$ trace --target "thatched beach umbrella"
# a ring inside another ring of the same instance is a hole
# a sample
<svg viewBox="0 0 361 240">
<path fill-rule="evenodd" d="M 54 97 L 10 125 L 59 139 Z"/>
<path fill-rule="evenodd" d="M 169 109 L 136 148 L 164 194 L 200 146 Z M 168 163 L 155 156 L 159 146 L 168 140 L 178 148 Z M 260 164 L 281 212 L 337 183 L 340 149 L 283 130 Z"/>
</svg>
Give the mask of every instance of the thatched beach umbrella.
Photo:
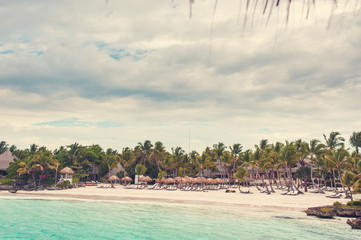
<svg viewBox="0 0 361 240">
<path fill-rule="evenodd" d="M 139 180 L 142 182 L 150 182 L 153 180 L 148 176 L 143 176 L 142 178 L 141 176 Z"/>
<path fill-rule="evenodd" d="M 118 177 L 114 175 L 112 175 L 112 176 L 108 178 L 108 181 L 114 182 L 115 181 L 120 181 L 119 177 Z"/>
<path fill-rule="evenodd" d="M 114 175 L 112 175 L 112 176 L 108 178 L 108 182 L 109 180 L 111 182 L 111 186 L 114 187 L 113 185 L 115 181 L 119 181 L 120 183 L 120 181 L 119 177 L 118 177 Z"/>
<path fill-rule="evenodd" d="M 178 177 L 174 178 L 174 179 L 176 183 L 181 183 L 182 182 L 182 178 L 181 177 Z"/>
<path fill-rule="evenodd" d="M 123 182 L 132 182 L 133 181 L 132 178 L 125 176 L 127 177 L 124 177 L 120 180 Z"/>
<path fill-rule="evenodd" d="M 166 183 L 169 184 L 174 184 L 176 181 L 172 178 L 168 178 L 167 180 L 166 178 Z"/>
</svg>

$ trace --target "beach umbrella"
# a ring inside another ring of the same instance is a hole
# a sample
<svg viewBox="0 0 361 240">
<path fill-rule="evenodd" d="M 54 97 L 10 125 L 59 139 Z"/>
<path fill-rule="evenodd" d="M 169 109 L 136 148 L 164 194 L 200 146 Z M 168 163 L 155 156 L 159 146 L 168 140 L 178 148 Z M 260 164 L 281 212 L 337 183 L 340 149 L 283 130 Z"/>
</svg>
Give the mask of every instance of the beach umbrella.
<svg viewBox="0 0 361 240">
<path fill-rule="evenodd" d="M 114 175 L 113 175 L 107 179 L 109 180 L 107 181 L 112 181 L 110 182 L 116 181 L 120 181 L 119 177 L 118 177 Z"/>
<path fill-rule="evenodd" d="M 216 184 L 223 184 L 224 183 L 222 179 L 218 178 L 214 179 L 216 180 Z"/>
<path fill-rule="evenodd" d="M 132 182 L 133 181 L 132 178 L 128 177 L 123 177 L 121 180 L 121 181 L 126 182 Z"/>
<path fill-rule="evenodd" d="M 182 182 L 182 178 L 181 177 L 178 177 L 174 178 L 174 179 L 176 183 L 181 183 Z"/>
<path fill-rule="evenodd" d="M 111 183 L 111 187 L 113 188 L 114 187 L 113 184 L 115 181 L 119 181 L 120 183 L 120 181 L 119 177 L 118 177 L 114 175 L 112 175 L 112 176 L 108 178 L 108 181 L 112 182 Z"/>
<path fill-rule="evenodd" d="M 161 180 L 157 179 L 156 182 L 158 183 L 162 183 L 162 184 L 166 182 L 166 180 L 163 176 Z"/>
<path fill-rule="evenodd" d="M 176 181 L 172 178 L 168 178 L 167 180 L 166 178 L 166 183 L 169 184 L 174 184 Z"/>
<path fill-rule="evenodd" d="M 148 176 L 146 176 L 145 179 L 146 182 L 152 182 L 153 180 Z"/>
<path fill-rule="evenodd" d="M 145 182 L 150 182 L 153 180 L 148 176 L 142 176 L 144 177 L 140 177 L 140 181 Z"/>
</svg>

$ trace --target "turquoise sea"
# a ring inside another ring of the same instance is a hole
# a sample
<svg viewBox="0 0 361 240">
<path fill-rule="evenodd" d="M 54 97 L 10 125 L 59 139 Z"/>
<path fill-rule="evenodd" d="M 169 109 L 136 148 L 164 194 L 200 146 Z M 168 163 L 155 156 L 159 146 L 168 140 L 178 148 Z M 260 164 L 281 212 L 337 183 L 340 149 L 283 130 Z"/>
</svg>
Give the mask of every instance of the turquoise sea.
<svg viewBox="0 0 361 240">
<path fill-rule="evenodd" d="M 300 239 L 304 240 L 313 239 L 348 239 L 352 240 L 361 239 L 361 231 L 353 230 L 345 223 L 346 219 L 322 220 L 307 216 L 302 212 L 271 210 L 235 206 L 201 205 L 174 203 L 137 202 L 104 202 L 45 200 L 17 199 L 0 199 L 0 239 L 263 239 Z"/>
</svg>

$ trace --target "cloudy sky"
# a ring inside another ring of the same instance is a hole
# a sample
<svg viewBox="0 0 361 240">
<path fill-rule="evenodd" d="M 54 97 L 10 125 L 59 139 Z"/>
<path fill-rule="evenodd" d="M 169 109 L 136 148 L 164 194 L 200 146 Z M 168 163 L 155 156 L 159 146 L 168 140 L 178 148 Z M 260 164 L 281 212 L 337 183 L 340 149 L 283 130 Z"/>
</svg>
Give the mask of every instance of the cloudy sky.
<svg viewBox="0 0 361 240">
<path fill-rule="evenodd" d="M 195 0 L 191 20 L 188 0 L 136 0 L 132 1 L 110 0 L 48 1 L 32 0 L 0 1 L 0 139 L 24 149 L 33 143 L 47 146 L 52 149 L 76 142 L 84 145 L 99 144 L 104 148 L 111 147 L 120 150 L 125 146 L 133 147 L 139 142 L 148 139 L 152 141 L 162 141 L 168 149 L 179 146 L 188 151 L 189 147 L 199 151 L 218 142 L 224 142 L 227 146 L 239 142 L 246 148 L 251 148 L 264 138 L 271 142 L 288 140 L 322 138 L 322 134 L 338 130 L 347 140 L 353 131 L 361 131 L 361 12 L 353 0 L 332 10 L 331 1 L 317 1 L 316 7 L 310 7 L 307 21 L 308 6 L 296 5 L 291 6 L 289 20 L 286 26 L 287 5 L 281 5 L 273 10 L 269 19 L 269 8 L 263 16 L 260 0 L 256 7 L 253 0 L 246 15 L 246 1 L 233 0 L 219 1 L 213 16 L 214 0 Z"/>
</svg>

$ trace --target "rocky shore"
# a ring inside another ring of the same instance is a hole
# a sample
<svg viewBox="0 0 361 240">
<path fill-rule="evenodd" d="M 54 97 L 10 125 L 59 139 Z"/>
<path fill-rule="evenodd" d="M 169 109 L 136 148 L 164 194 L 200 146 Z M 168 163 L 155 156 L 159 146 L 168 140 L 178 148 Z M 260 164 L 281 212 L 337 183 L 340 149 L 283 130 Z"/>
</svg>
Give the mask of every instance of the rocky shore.
<svg viewBox="0 0 361 240">
<path fill-rule="evenodd" d="M 313 207 L 309 208 L 305 211 L 308 216 L 315 216 L 321 218 L 332 218 L 336 216 L 342 217 L 355 218 L 357 219 L 352 220 L 348 219 L 347 222 L 353 229 L 361 229 L 361 209 L 354 209 L 346 208 L 331 206 L 324 206 L 322 207 Z"/>
</svg>

